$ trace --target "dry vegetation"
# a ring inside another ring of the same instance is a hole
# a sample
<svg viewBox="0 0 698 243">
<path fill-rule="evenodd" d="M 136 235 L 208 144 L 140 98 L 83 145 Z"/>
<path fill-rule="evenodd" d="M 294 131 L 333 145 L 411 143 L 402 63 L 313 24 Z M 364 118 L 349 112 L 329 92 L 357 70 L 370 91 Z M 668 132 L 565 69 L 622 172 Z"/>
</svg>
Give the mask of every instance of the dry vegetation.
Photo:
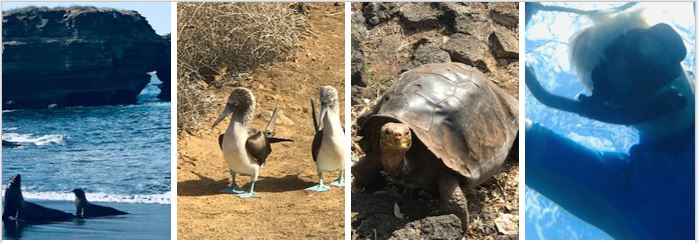
<svg viewBox="0 0 698 243">
<path fill-rule="evenodd" d="M 236 76 L 277 61 L 284 61 L 291 57 L 301 41 L 307 34 L 307 18 L 303 4 L 272 3 L 268 4 L 236 3 L 179 3 L 177 16 L 179 20 L 178 33 L 178 131 L 192 132 L 199 128 L 197 121 L 214 107 L 211 90 L 222 86 L 230 76 Z"/>
</svg>

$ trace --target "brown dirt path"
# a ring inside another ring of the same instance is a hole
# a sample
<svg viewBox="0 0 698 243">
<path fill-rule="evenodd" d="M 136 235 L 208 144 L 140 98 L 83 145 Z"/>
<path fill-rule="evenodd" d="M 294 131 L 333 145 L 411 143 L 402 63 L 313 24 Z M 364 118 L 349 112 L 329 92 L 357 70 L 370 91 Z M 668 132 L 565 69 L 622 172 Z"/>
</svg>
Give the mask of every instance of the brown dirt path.
<svg viewBox="0 0 698 243">
<path fill-rule="evenodd" d="M 314 134 L 309 107 L 309 97 L 317 100 L 319 87 L 330 84 L 339 89 L 341 114 L 344 114 L 344 4 L 310 4 L 309 20 L 311 34 L 302 44 L 295 60 L 278 63 L 252 73 L 248 77 L 231 80 L 232 85 L 251 88 L 257 99 L 257 114 L 252 126 L 262 129 L 266 125 L 271 110 L 277 104 L 282 115 L 277 121 L 276 136 L 295 139 L 294 143 L 274 144 L 274 149 L 261 173 L 255 189 L 260 198 L 242 200 L 230 194 L 219 194 L 219 190 L 227 186 L 230 177 L 218 146 L 217 138 L 227 126 L 227 119 L 213 131 L 205 130 L 193 135 L 181 135 L 178 140 L 178 192 L 177 203 L 178 239 L 344 239 L 344 188 L 332 187 L 328 193 L 307 192 L 303 189 L 317 182 L 316 168 L 310 153 L 311 142 Z M 225 87 L 213 95 L 221 101 L 215 113 L 208 114 L 203 123 L 212 123 L 232 87 Z M 239 175 L 237 182 L 247 190 L 250 181 L 249 177 Z M 335 179 L 339 173 L 326 173 L 326 182 Z"/>
</svg>

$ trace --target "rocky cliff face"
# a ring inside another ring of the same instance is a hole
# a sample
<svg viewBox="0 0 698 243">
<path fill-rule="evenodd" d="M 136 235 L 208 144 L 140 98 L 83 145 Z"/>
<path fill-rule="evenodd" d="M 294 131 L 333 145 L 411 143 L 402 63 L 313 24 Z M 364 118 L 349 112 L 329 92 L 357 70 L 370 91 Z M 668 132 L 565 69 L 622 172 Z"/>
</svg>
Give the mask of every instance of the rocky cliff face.
<svg viewBox="0 0 698 243">
<path fill-rule="evenodd" d="M 52 8 L 42 8 L 31 7 L 15 10 L 3 11 L 3 64 L 2 68 L 3 86 L 3 109 L 24 108 L 44 108 L 51 104 L 62 106 L 123 104 L 135 103 L 137 94 L 149 83 L 149 77 L 146 73 L 150 71 L 158 71 L 158 76 L 165 84 L 169 100 L 170 66 L 170 38 L 158 36 L 143 16 L 134 11 L 129 11 L 88 7 Z"/>
</svg>

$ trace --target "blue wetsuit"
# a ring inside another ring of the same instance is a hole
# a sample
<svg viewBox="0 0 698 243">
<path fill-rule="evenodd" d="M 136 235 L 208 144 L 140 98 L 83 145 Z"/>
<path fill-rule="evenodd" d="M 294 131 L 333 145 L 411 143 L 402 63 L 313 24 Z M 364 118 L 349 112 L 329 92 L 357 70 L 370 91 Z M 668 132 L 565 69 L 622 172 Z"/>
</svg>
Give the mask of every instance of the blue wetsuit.
<svg viewBox="0 0 698 243">
<path fill-rule="evenodd" d="M 586 147 L 537 124 L 533 124 L 526 132 L 526 159 L 526 184 L 581 219 L 601 229 L 616 239 L 694 239 L 695 235 L 695 174 L 695 149 L 694 127 L 689 128 L 677 136 L 661 141 L 641 141 L 630 149 L 628 153 L 600 152 Z"/>
</svg>

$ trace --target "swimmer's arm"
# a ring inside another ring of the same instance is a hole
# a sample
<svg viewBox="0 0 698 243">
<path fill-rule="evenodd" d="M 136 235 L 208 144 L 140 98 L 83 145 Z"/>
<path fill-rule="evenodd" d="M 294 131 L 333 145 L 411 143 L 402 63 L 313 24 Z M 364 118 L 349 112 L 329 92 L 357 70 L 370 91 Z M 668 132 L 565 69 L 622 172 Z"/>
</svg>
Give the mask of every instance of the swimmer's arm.
<svg viewBox="0 0 698 243">
<path fill-rule="evenodd" d="M 624 219 L 610 199 L 615 194 L 622 192 L 622 163 L 620 154 L 603 153 L 583 146 L 553 132 L 541 126 L 527 124 L 526 133 L 525 175 L 526 185 L 553 201 L 572 214 L 604 231 L 616 239 L 623 239 L 632 237 Z"/>
</svg>

